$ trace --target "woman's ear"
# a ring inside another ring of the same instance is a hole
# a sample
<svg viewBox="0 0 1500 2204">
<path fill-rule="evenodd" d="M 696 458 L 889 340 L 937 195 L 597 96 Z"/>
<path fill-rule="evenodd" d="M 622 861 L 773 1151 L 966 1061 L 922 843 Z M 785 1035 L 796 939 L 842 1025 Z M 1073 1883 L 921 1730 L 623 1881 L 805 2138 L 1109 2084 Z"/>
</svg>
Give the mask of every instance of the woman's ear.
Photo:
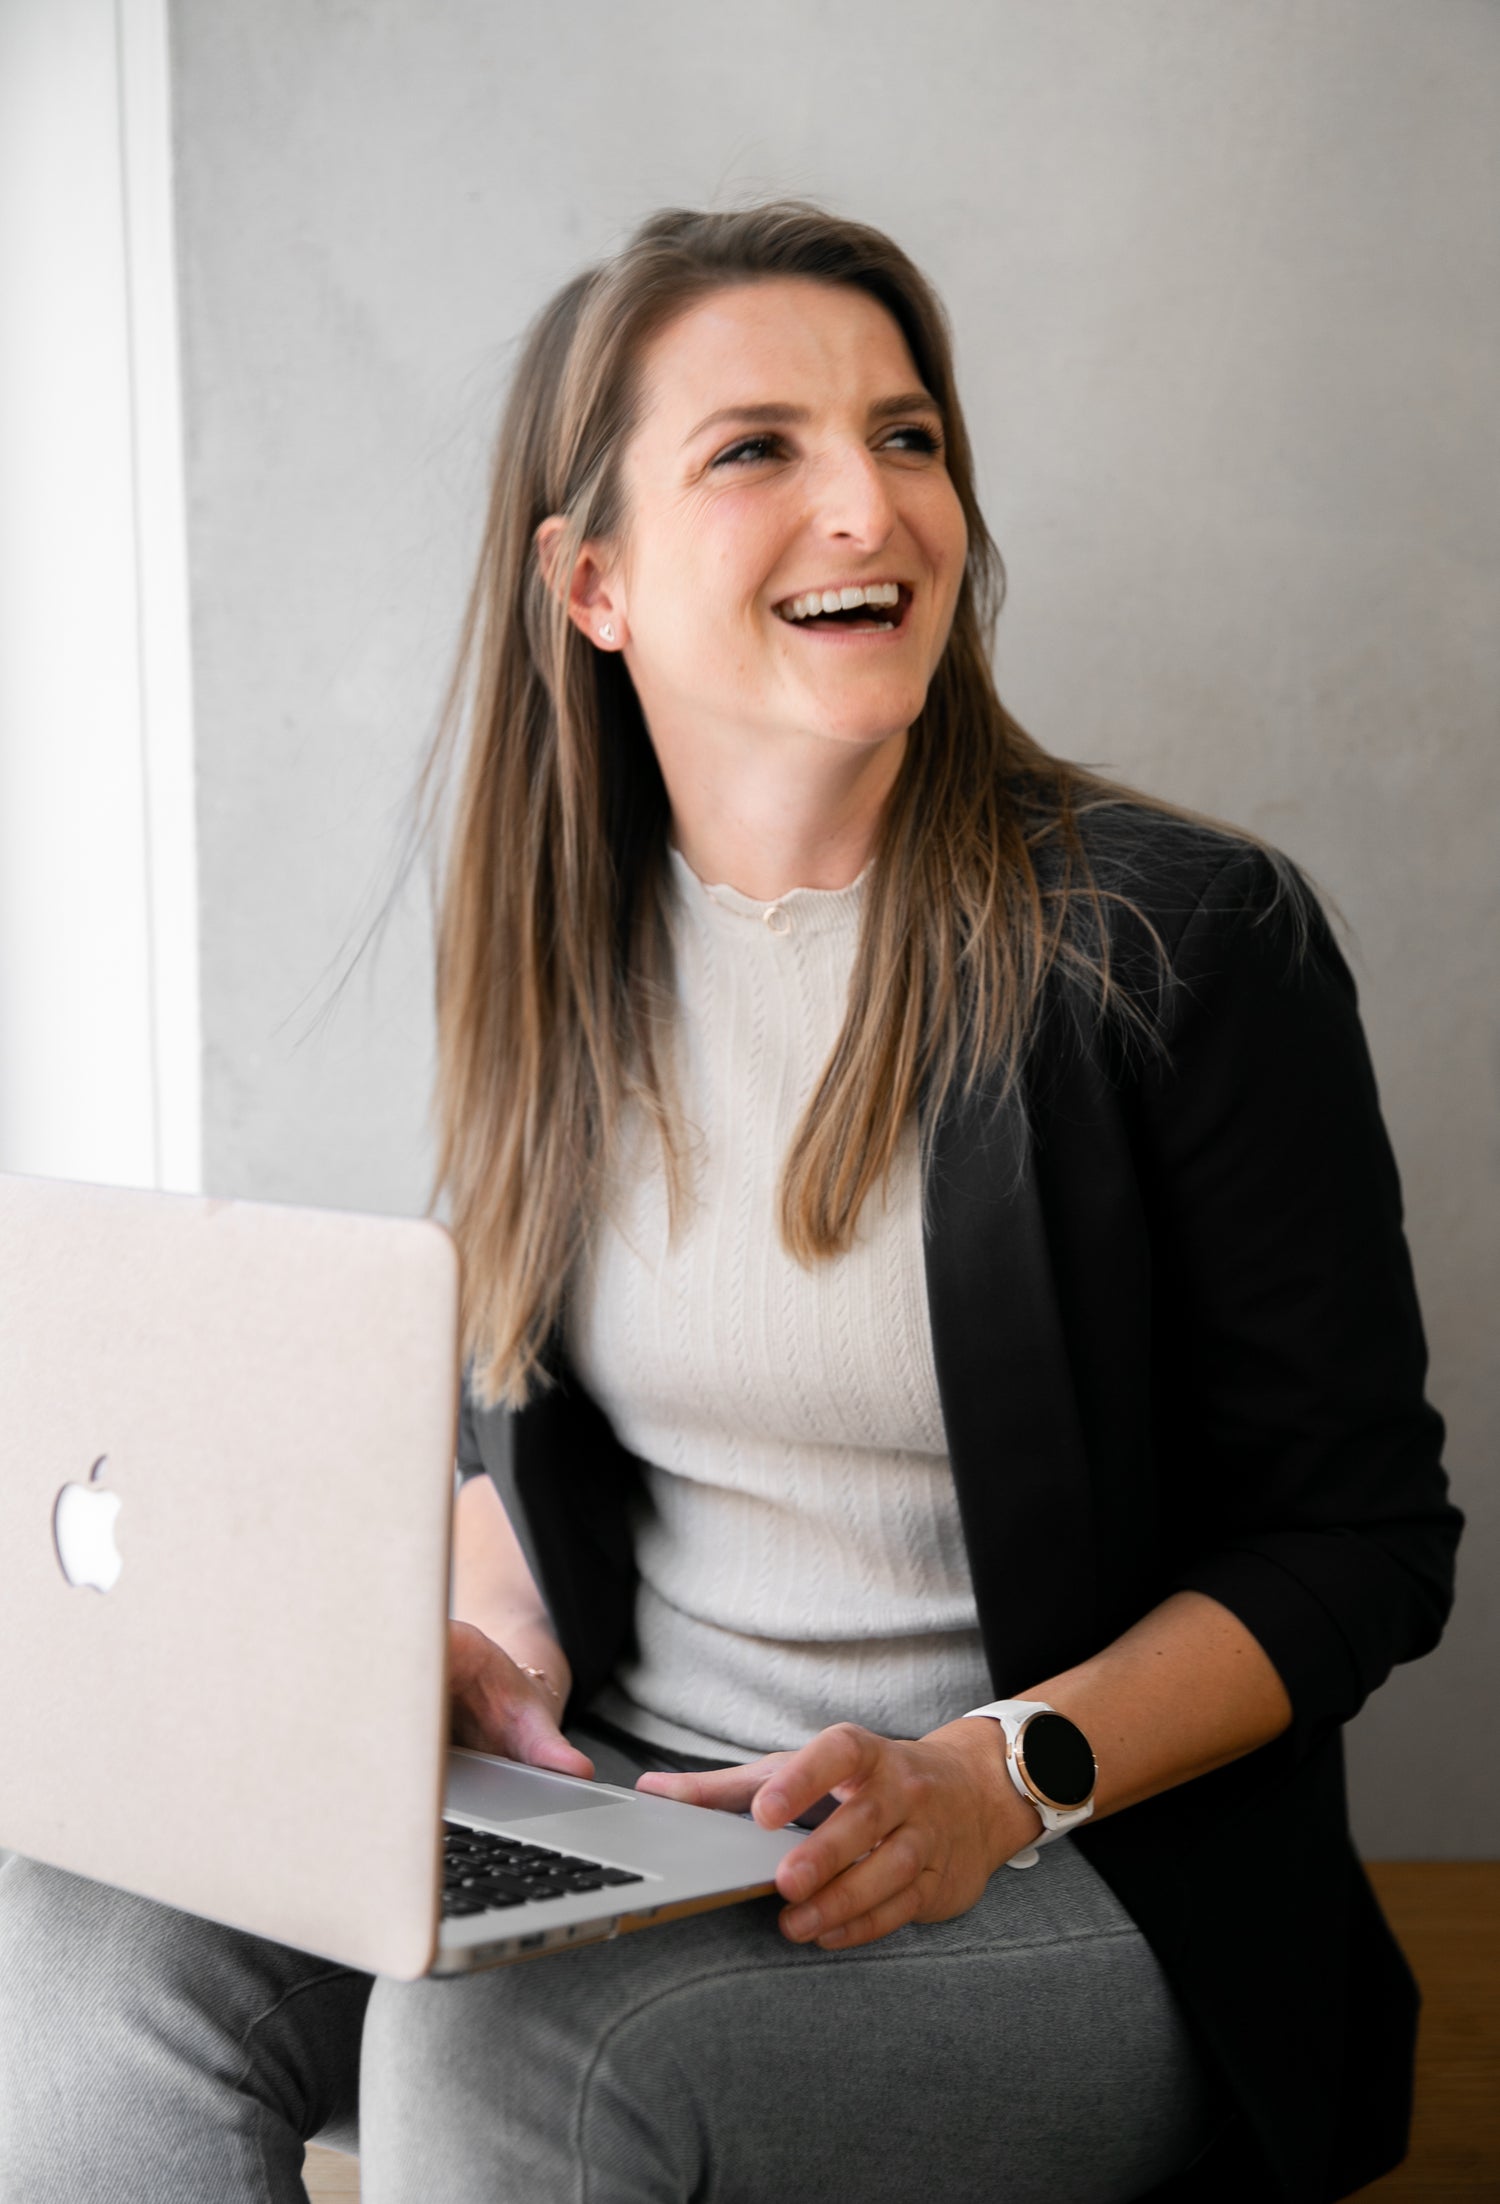
<svg viewBox="0 0 1500 2204">
<path fill-rule="evenodd" d="M 570 619 L 597 648 L 620 651 L 627 639 L 622 596 L 616 575 L 600 559 L 596 545 L 586 542 L 580 549 L 570 576 L 559 572 L 559 561 L 567 525 L 561 516 L 553 514 L 538 524 L 534 537 L 538 560 L 546 584 L 565 606 Z"/>
</svg>

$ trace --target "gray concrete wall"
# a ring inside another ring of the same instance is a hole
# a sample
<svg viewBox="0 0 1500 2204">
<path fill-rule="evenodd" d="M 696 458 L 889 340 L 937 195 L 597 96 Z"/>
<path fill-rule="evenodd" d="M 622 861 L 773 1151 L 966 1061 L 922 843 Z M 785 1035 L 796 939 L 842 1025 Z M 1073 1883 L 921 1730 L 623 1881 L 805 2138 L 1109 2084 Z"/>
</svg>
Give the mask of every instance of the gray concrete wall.
<svg viewBox="0 0 1500 2204">
<path fill-rule="evenodd" d="M 410 899 L 331 1024 L 305 1034 L 305 1003 L 359 919 L 432 716 L 475 537 L 484 452 L 515 334 L 556 284 L 660 202 L 704 203 L 754 187 L 810 193 L 892 230 L 933 274 L 952 308 L 989 511 L 1012 572 L 1000 671 L 1011 704 L 1050 746 L 1254 826 L 1306 863 L 1348 917 L 1411 1226 L 1460 1496 L 1472 1513 L 1461 1607 L 1441 1653 L 1397 1678 L 1355 1727 L 1356 1827 L 1373 1854 L 1486 1855 L 1500 1847 L 1500 1778 L 1481 1740 L 1500 1657 L 1495 1313 L 1500 1296 L 1500 870 L 1493 848 L 1500 803 L 1500 478 L 1495 371 L 1500 332 L 1500 12 L 1483 0 L 1218 0 L 946 0 L 918 14 L 883 0 L 763 0 L 754 13 L 682 0 L 576 0 L 566 9 L 405 0 L 177 0 L 173 10 L 198 737 L 207 1183 L 219 1190 L 402 1209 L 425 1197 L 429 1016 L 421 898 Z"/>
</svg>

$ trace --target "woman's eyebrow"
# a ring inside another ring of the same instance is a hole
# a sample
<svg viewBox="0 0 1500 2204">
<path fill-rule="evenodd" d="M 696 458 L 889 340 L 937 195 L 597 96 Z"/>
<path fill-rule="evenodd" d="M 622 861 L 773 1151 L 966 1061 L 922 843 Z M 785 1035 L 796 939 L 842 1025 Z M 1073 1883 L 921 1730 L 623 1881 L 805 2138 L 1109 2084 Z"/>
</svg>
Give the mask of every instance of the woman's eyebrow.
<svg viewBox="0 0 1500 2204">
<path fill-rule="evenodd" d="M 710 427 L 729 420 L 764 425 L 801 425 L 810 418 L 809 409 L 787 403 L 763 402 L 756 404 L 732 405 L 718 409 L 699 422 L 684 441 L 689 444 Z M 915 390 L 876 401 L 869 409 L 869 419 L 877 421 L 918 410 L 942 413 L 936 401 L 926 390 Z"/>
</svg>

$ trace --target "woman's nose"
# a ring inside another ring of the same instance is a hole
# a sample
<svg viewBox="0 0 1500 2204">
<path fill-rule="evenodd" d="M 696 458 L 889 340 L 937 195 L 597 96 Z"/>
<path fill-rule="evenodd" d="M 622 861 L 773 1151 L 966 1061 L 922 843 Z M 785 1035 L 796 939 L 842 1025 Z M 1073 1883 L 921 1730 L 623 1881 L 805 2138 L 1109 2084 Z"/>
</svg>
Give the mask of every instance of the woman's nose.
<svg viewBox="0 0 1500 2204">
<path fill-rule="evenodd" d="M 889 486 L 875 456 L 861 444 L 828 455 L 820 472 L 818 518 L 828 538 L 847 539 L 869 549 L 880 548 L 894 527 L 895 511 Z"/>
</svg>

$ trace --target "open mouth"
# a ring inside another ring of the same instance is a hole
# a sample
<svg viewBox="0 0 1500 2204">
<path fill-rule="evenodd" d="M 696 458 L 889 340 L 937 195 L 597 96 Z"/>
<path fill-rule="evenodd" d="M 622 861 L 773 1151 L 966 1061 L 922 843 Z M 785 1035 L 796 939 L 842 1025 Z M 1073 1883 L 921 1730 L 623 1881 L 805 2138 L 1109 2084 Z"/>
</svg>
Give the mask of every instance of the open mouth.
<svg viewBox="0 0 1500 2204">
<path fill-rule="evenodd" d="M 779 618 L 807 632 L 836 632 L 892 633 L 902 626 L 913 597 L 909 586 L 890 581 L 820 591 L 811 591 L 782 601 L 773 608 Z"/>
</svg>

